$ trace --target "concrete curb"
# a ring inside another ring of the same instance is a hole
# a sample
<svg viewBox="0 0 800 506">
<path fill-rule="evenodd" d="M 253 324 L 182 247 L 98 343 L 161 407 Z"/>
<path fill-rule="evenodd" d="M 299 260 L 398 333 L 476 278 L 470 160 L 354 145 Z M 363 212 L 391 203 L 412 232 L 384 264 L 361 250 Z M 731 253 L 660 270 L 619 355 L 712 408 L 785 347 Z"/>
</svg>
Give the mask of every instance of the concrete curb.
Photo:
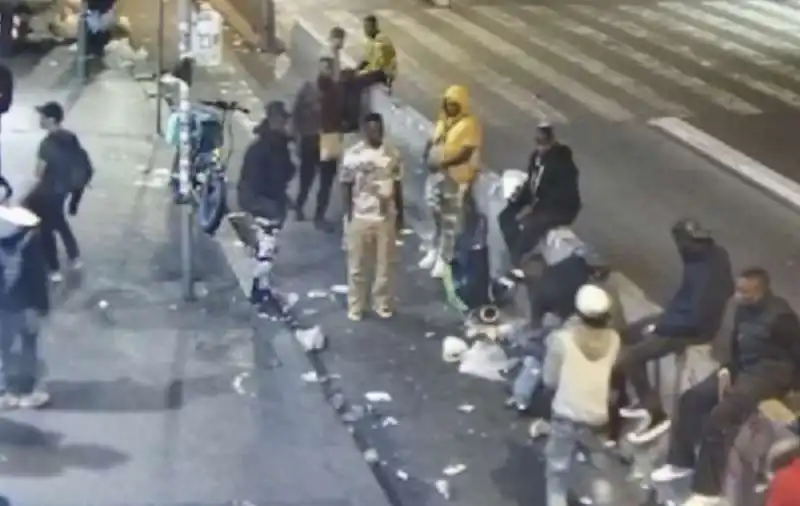
<svg viewBox="0 0 800 506">
<path fill-rule="evenodd" d="M 768 167 L 681 119 L 673 117 L 665 117 L 651 120 L 647 123 L 662 132 L 669 137 L 687 146 L 724 167 L 735 175 L 756 186 L 794 208 L 800 211 L 800 184 L 787 178 Z"/>
</svg>

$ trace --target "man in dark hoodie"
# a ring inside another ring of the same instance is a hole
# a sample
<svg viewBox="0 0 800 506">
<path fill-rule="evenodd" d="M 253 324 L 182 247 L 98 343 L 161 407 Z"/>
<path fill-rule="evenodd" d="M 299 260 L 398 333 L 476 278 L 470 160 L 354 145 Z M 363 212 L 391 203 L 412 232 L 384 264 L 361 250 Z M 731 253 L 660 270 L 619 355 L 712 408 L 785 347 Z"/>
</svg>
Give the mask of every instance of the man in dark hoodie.
<svg viewBox="0 0 800 506">
<path fill-rule="evenodd" d="M 0 131 L 2 131 L 2 118 L 10 109 L 12 104 L 14 88 L 14 84 L 13 75 L 9 67 L 2 62 L 0 62 Z M 0 171 L 2 168 L 1 159 L 0 161 Z"/>
<path fill-rule="evenodd" d="M 253 246 L 256 263 L 250 297 L 252 303 L 258 306 L 260 315 L 272 319 L 285 320 L 289 318 L 288 309 L 289 303 L 272 287 L 272 269 L 277 251 L 277 237 L 284 223 L 289 205 L 287 190 L 296 170 L 289 151 L 290 139 L 287 132 L 289 115 L 282 101 L 271 101 L 266 108 L 266 119 L 255 130 L 257 137 L 247 148 L 237 189 L 240 208 L 254 218 L 256 242 Z"/>
<path fill-rule="evenodd" d="M 682 219 L 672 227 L 672 235 L 680 254 L 683 265 L 681 284 L 676 292 L 654 324 L 649 324 L 639 332 L 632 330 L 628 333 L 626 346 L 616 370 L 628 378 L 636 391 L 640 405 L 621 409 L 623 418 L 646 419 L 643 430 L 630 434 L 631 443 L 642 444 L 653 440 L 668 430 L 670 423 L 661 403 L 659 393 L 651 388 L 646 369 L 646 363 L 683 351 L 689 346 L 707 343 L 713 340 L 720 328 L 728 301 L 733 293 L 734 285 L 731 263 L 727 251 L 713 240 L 709 231 L 705 229 L 694 219 Z"/>
<path fill-rule="evenodd" d="M 794 386 L 800 367 L 800 321 L 786 300 L 771 293 L 768 273 L 762 268 L 755 267 L 743 270 L 736 281 L 736 305 L 730 360 L 680 396 L 676 423 L 672 425 L 667 464 L 653 473 L 651 479 L 658 483 L 668 482 L 692 475 L 692 494 L 683 506 L 715 506 L 720 504 L 727 459 L 734 439 L 741 427 L 757 410 L 761 401 L 784 396 Z"/>
<path fill-rule="evenodd" d="M 574 164 L 571 148 L 557 141 L 551 125 L 541 125 L 537 130 L 536 147 L 530 158 L 527 180 L 509 200 L 507 205 L 497 219 L 515 267 L 519 267 L 525 255 L 533 251 L 548 231 L 556 227 L 570 225 L 576 218 L 582 206 L 578 182 L 579 178 L 578 167 Z"/>
<path fill-rule="evenodd" d="M 25 208 L 2 206 L 0 208 L 0 409 L 27 408 L 39 407 L 49 402 L 49 394 L 37 388 L 38 373 L 38 335 L 39 321 L 48 314 L 50 307 L 47 278 L 47 270 L 38 228 L 39 218 Z M 14 378 L 10 376 L 9 366 L 12 358 L 11 351 L 19 338 L 20 346 L 18 373 Z"/>
</svg>

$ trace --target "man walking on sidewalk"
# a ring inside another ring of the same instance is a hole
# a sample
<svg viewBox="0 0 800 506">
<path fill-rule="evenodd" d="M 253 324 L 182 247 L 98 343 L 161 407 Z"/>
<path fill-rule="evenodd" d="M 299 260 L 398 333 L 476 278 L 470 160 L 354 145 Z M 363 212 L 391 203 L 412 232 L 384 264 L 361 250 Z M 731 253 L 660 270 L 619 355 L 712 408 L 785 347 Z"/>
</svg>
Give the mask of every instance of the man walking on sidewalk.
<svg viewBox="0 0 800 506">
<path fill-rule="evenodd" d="M 62 127 L 64 116 L 64 109 L 56 102 L 49 102 L 37 108 L 40 116 L 40 126 L 48 132 L 39 147 L 36 171 L 37 183 L 27 200 L 30 207 L 41 219 L 41 239 L 52 282 L 58 282 L 62 280 L 55 237 L 56 232 L 63 241 L 71 268 L 76 269 L 80 268 L 79 249 L 78 244 L 65 215 L 65 204 L 68 197 L 76 198 L 75 193 L 80 184 L 88 184 L 92 171 L 87 153 L 74 133 Z"/>
<path fill-rule="evenodd" d="M 362 128 L 363 140 L 348 150 L 344 157 L 341 178 L 343 185 L 347 220 L 348 293 L 348 317 L 355 321 L 361 320 L 366 301 L 368 288 L 367 271 L 374 266 L 374 280 L 372 286 L 373 311 L 381 318 L 390 318 L 394 312 L 394 265 L 396 258 L 396 231 L 402 226 L 403 218 L 402 183 L 403 167 L 398 151 L 384 142 L 384 125 L 381 115 L 371 112 L 365 117 Z"/>
<path fill-rule="evenodd" d="M 38 337 L 40 322 L 50 310 L 46 268 L 38 228 L 39 218 L 25 208 L 1 205 L 0 210 L 0 278 L 0 409 L 27 408 L 39 407 L 49 402 L 49 394 L 37 389 L 38 371 Z M 12 350 L 19 339 L 20 344 L 18 364 L 15 374 L 11 374 Z"/>
<path fill-rule="evenodd" d="M 692 495 L 684 506 L 713 506 L 720 504 L 725 472 L 732 442 L 743 424 L 755 413 L 761 401 L 784 396 L 795 384 L 800 366 L 800 323 L 797 316 L 785 300 L 771 293 L 768 273 L 762 268 L 749 268 L 742 272 L 736 282 L 736 294 L 738 305 L 735 312 L 730 361 L 685 392 L 680 396 L 676 423 L 671 426 L 667 464 L 653 473 L 650 479 L 659 484 L 692 475 Z"/>
</svg>

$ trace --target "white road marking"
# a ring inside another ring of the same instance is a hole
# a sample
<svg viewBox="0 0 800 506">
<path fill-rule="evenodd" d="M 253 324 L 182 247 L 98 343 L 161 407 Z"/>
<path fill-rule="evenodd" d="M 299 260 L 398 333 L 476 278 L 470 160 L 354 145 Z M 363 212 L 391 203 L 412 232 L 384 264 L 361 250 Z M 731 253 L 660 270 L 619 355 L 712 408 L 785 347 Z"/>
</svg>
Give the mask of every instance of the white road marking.
<svg viewBox="0 0 800 506">
<path fill-rule="evenodd" d="M 722 36 L 716 35 L 711 31 L 698 28 L 679 20 L 672 18 L 665 14 L 650 9 L 634 6 L 620 6 L 619 9 L 648 21 L 656 25 L 677 33 L 708 44 L 723 51 L 737 56 L 746 60 L 751 64 L 794 80 L 800 82 L 800 69 L 792 65 L 787 64 L 772 57 Z M 585 11 L 591 15 L 591 11 Z"/>
<path fill-rule="evenodd" d="M 477 77 L 479 81 L 485 84 L 488 90 L 505 100 L 518 107 L 524 112 L 540 120 L 558 123 L 567 123 L 567 118 L 562 113 L 507 77 L 501 75 L 479 62 L 466 51 L 451 42 L 420 23 L 411 17 L 399 12 L 378 10 L 377 15 L 389 20 L 391 24 L 405 30 L 431 49 L 435 54 Z M 546 73 L 554 70 L 544 67 L 541 72 Z M 633 119 L 629 113 L 627 116 L 618 119 Z M 625 112 L 623 108 L 620 112 L 623 116 Z"/>
<path fill-rule="evenodd" d="M 777 18 L 781 20 L 791 20 L 795 23 L 789 23 L 788 34 L 796 37 L 800 36 L 796 33 L 797 27 L 797 23 L 800 22 L 800 10 L 798 10 L 800 3 L 794 1 L 790 1 L 783 3 L 779 3 L 760 0 L 746 2 L 746 6 L 769 12 Z"/>
<path fill-rule="evenodd" d="M 797 27 L 796 23 L 786 22 L 786 15 L 765 14 L 754 9 L 757 6 L 753 4 L 731 4 L 726 2 L 714 1 L 706 2 L 703 5 L 722 12 L 734 17 L 742 19 L 754 24 L 762 26 L 767 29 L 766 33 L 781 32 L 780 37 L 799 38 L 796 33 Z"/>
<path fill-rule="evenodd" d="M 693 48 L 688 45 L 681 39 L 677 40 L 647 29 L 637 24 L 612 16 L 608 16 L 597 10 L 589 7 L 580 8 L 586 16 L 621 31 L 632 37 L 658 46 L 666 51 L 673 53 L 701 66 L 723 72 L 726 78 L 740 83 L 765 95 L 780 101 L 792 107 L 800 109 L 800 94 L 772 83 L 763 81 L 746 74 L 725 68 L 725 63 L 713 58 L 697 54 Z M 788 75 L 793 77 L 798 73 L 786 69 Z M 769 57 L 761 55 L 765 59 Z"/>
<path fill-rule="evenodd" d="M 536 79 L 552 86 L 561 92 L 567 94 L 596 113 L 611 121 L 624 121 L 634 119 L 633 114 L 618 103 L 595 92 L 576 80 L 560 73 L 551 67 L 531 57 L 523 50 L 507 42 L 488 31 L 472 23 L 451 11 L 431 11 L 430 14 L 451 25 L 457 30 L 465 32 L 481 44 L 488 50 L 506 59 Z M 439 52 L 443 49 L 437 44 L 432 44 Z M 420 36 L 415 27 L 414 32 L 416 36 Z M 413 25 L 408 25 L 409 29 L 417 23 Z"/>
<path fill-rule="evenodd" d="M 668 80 L 710 101 L 726 110 L 740 114 L 751 115 L 761 113 L 760 109 L 727 91 L 711 85 L 695 76 L 690 76 L 679 69 L 664 62 L 629 45 L 616 41 L 603 33 L 590 27 L 570 20 L 552 10 L 535 6 L 526 6 L 522 8 L 541 17 L 547 16 L 548 22 L 561 27 L 571 33 L 588 38 L 610 51 L 632 61 L 653 74 Z"/>
<path fill-rule="evenodd" d="M 570 62 L 602 80 L 658 110 L 669 111 L 671 116 L 686 116 L 690 115 L 688 107 L 663 97 L 650 87 L 612 69 L 605 64 L 584 53 L 576 46 L 542 35 L 537 35 L 534 27 L 514 16 L 502 8 L 483 6 L 477 6 L 473 10 L 494 21 L 546 51 Z M 437 17 L 441 17 L 443 13 L 436 13 Z"/>
<path fill-rule="evenodd" d="M 774 49 L 785 51 L 797 51 L 797 46 L 787 42 L 780 37 L 771 35 L 765 32 L 743 26 L 725 18 L 697 8 L 684 4 L 672 2 L 662 2 L 658 6 L 700 23 L 722 31 L 731 33 L 747 39 L 757 44 Z"/>
<path fill-rule="evenodd" d="M 788 179 L 759 162 L 679 118 L 659 118 L 649 121 L 650 125 L 687 144 L 699 152 L 723 165 L 732 171 L 760 186 L 769 192 L 773 193 L 793 206 L 800 209 L 800 184 Z"/>
</svg>

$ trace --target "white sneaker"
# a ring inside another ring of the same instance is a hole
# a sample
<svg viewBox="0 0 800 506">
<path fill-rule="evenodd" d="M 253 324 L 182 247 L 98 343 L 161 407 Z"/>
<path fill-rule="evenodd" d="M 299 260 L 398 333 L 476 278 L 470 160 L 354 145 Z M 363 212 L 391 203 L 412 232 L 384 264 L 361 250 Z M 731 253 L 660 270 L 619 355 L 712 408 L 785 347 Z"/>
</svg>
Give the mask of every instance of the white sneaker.
<svg viewBox="0 0 800 506">
<path fill-rule="evenodd" d="M 424 269 L 426 270 L 431 269 L 435 266 L 438 256 L 437 250 L 429 250 L 419 263 L 418 266 L 420 269 Z"/>
<path fill-rule="evenodd" d="M 649 416 L 649 412 L 644 408 L 638 405 L 632 405 L 630 406 L 622 407 L 619 411 L 620 416 L 625 419 L 632 420 L 638 420 L 643 419 Z"/>
<path fill-rule="evenodd" d="M 670 465 L 664 465 L 653 472 L 650 477 L 653 482 L 660 483 L 665 483 L 681 479 L 690 476 L 694 470 Z"/>
<path fill-rule="evenodd" d="M 683 506 L 715 506 L 720 505 L 722 501 L 721 497 L 715 496 L 708 496 L 693 494 L 683 504 L 682 502 Z"/>
<path fill-rule="evenodd" d="M 440 279 L 444 277 L 447 271 L 447 262 L 440 258 L 437 258 L 431 272 L 431 277 Z"/>
<path fill-rule="evenodd" d="M 640 428 L 630 433 L 627 438 L 630 443 L 634 445 L 643 445 L 651 443 L 662 436 L 668 433 L 671 427 L 671 421 L 668 417 L 658 421 L 653 421 L 651 413 L 646 413 L 644 417 L 640 419 Z"/>
</svg>

